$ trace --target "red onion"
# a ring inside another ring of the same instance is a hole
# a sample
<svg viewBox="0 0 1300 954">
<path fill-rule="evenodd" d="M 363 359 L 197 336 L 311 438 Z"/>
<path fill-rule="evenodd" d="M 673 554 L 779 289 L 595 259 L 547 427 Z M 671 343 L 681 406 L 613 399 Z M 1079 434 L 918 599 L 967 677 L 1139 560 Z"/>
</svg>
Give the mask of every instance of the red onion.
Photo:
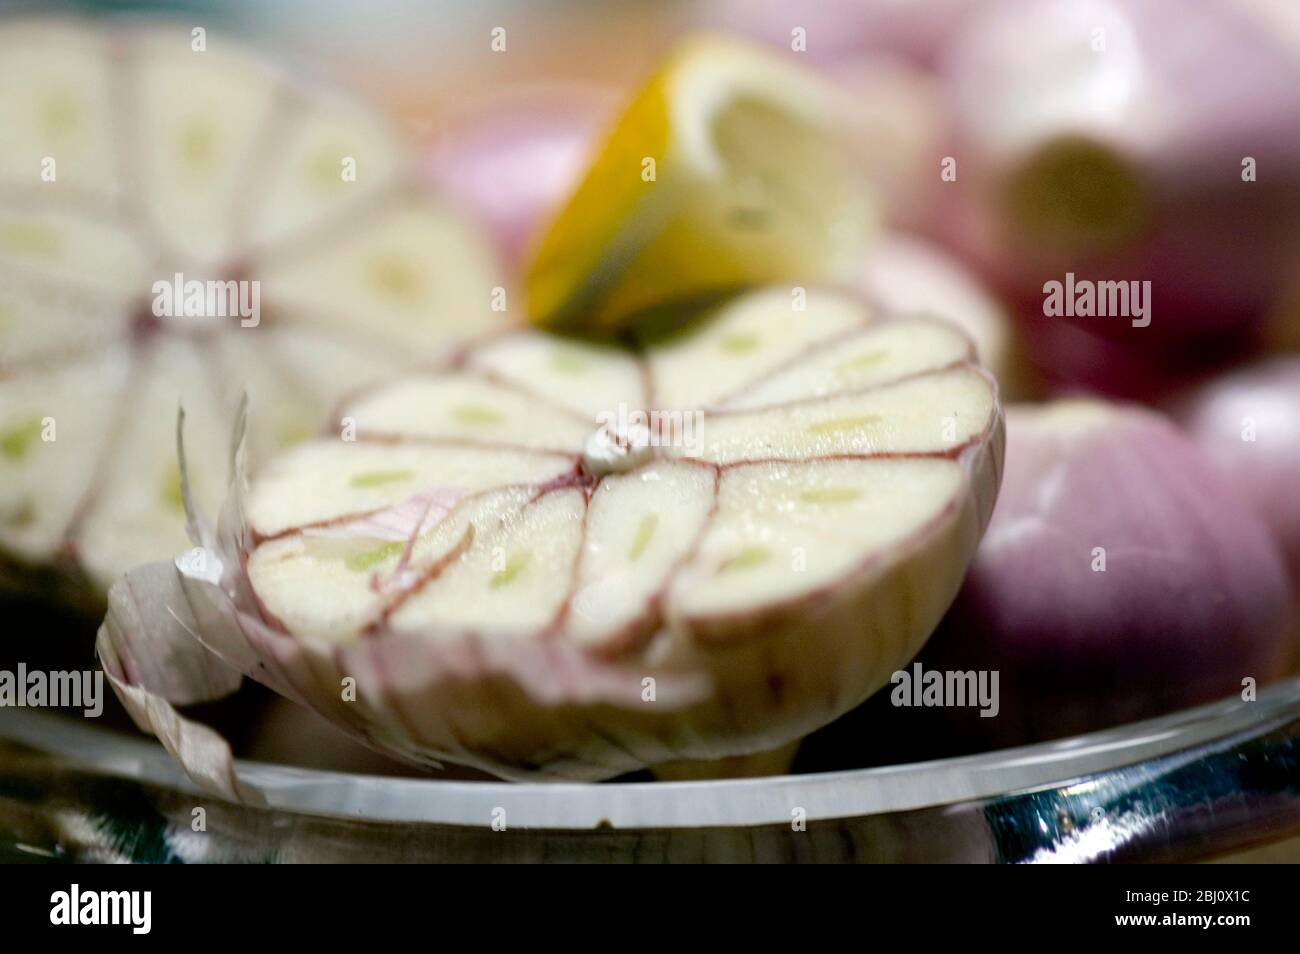
<svg viewBox="0 0 1300 954">
<path fill-rule="evenodd" d="M 1226 478 L 1163 416 L 1131 406 L 1074 401 L 1011 408 L 1007 421 L 1008 440 L 1002 489 L 990 526 L 956 602 L 921 656 L 926 669 L 999 671 L 999 715 L 983 719 L 974 708 L 934 710 L 947 730 L 986 746 L 1013 744 L 1101 728 L 1241 692 L 1246 677 L 1262 683 L 1279 674 L 1287 655 L 1292 598 L 1281 556 L 1264 523 Z"/>
<path fill-rule="evenodd" d="M 1073 323 L 1054 321 L 1021 313 L 1017 325 L 1025 371 L 1040 395 L 1059 396 L 1091 395 L 1157 404 L 1245 358 L 1256 345 L 1251 339 L 1236 339 L 1185 348 L 1155 348 L 1149 339 L 1107 337 L 1091 333 Z"/>
<path fill-rule="evenodd" d="M 1269 360 L 1216 379 L 1198 391 L 1179 408 L 1179 417 L 1200 447 L 1219 464 L 1270 527 L 1284 550 L 1294 582 L 1300 588 L 1300 355 Z"/>
<path fill-rule="evenodd" d="M 1023 302 L 1036 321 L 1072 322 L 1092 333 L 1122 337 L 1146 346 L 1239 331 L 1265 311 L 1297 268 L 1296 239 L 1300 232 L 1300 61 L 1288 39 L 1234 5 L 1164 0 L 1032 0 L 992 5 L 951 48 L 944 67 L 957 115 L 957 173 L 948 228 L 955 241 Z M 1150 281 L 1150 327 L 1134 328 L 1127 317 L 1043 318 L 1044 282 L 1066 280 L 1067 273 L 1092 281 Z M 1257 181 L 1242 179 L 1251 159 Z"/>
</svg>

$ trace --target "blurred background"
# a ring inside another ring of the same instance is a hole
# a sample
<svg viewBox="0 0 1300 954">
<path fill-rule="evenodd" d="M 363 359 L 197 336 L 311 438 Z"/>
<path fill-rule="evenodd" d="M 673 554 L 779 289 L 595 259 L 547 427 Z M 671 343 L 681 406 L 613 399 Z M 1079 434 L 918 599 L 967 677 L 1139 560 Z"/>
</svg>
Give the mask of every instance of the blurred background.
<svg viewBox="0 0 1300 954">
<path fill-rule="evenodd" d="M 858 279 L 867 293 L 889 302 L 943 313 L 967 328 L 1010 401 L 1032 401 L 1086 394 L 1139 402 L 1181 425 L 1179 441 L 1197 443 L 1217 474 L 1272 537 L 1294 591 L 1300 579 L 1300 76 L 1300 2 L 1285 0 L 526 0 L 369 0 L 224 0 L 172 3 L 88 2 L 0 5 L 0 12 L 66 9 L 120 14 L 155 13 L 234 33 L 279 63 L 359 89 L 397 116 L 418 143 L 427 180 L 487 226 L 508 262 L 515 264 L 583 170 L 619 105 L 683 35 L 702 29 L 744 34 L 808 63 L 851 95 L 842 130 L 878 196 L 886 224 Z M 1017 639 L 1052 641 L 988 625 L 1007 596 L 989 584 L 960 603 L 927 652 L 951 669 L 1000 663 L 1031 681 L 1039 695 L 990 737 L 978 721 L 901 722 L 879 698 L 805 742 L 797 767 L 823 769 L 940 757 L 1102 728 L 1235 692 L 1243 665 L 1294 671 L 1295 624 L 1262 635 L 1247 609 L 1190 621 L 1156 597 L 1132 606 L 1133 638 L 1038 654 L 1007 647 Z M 335 740 L 330 729 L 277 708 L 245 749 L 262 758 L 373 771 L 405 771 Z M 1149 282 L 1147 325 L 1124 316 L 1047 315 L 1044 286 L 1069 274 L 1081 279 Z M 1234 458 L 1241 421 L 1270 421 L 1273 454 L 1266 460 Z M 987 631 L 977 659 L 953 650 L 973 628 Z M 1122 435 L 1122 446 L 1163 442 L 1164 435 L 1141 426 Z M 1278 596 L 1241 591 L 1243 607 Z M 1182 467 L 1182 443 L 1164 458 Z M 1097 624 L 1128 632 L 1103 612 Z M 1044 666 L 1067 676 L 1043 682 Z"/>
<path fill-rule="evenodd" d="M 1014 311 L 1042 318 L 1042 283 L 1072 270 L 1077 277 L 1150 279 L 1159 315 L 1144 335 L 1107 321 L 1023 322 L 1013 395 L 1088 391 L 1152 401 L 1259 349 L 1294 345 L 1300 297 L 1296 227 L 1300 208 L 1300 7 L 1288 0 L 1085 0 L 1076 4 L 1044 0 L 559 0 L 434 2 L 140 2 L 0 3 L 0 9 L 90 9 L 115 13 L 162 12 L 236 33 L 274 58 L 360 89 L 382 103 L 430 148 L 431 170 L 451 192 L 496 192 L 470 199 L 492 217 L 526 219 L 519 205 L 559 200 L 614 109 L 683 34 L 707 28 L 752 36 L 816 66 L 851 92 L 861 111 L 843 119 L 887 205 L 890 225 L 945 245 Z M 490 47 L 495 29 L 504 30 L 505 50 Z"/>
</svg>

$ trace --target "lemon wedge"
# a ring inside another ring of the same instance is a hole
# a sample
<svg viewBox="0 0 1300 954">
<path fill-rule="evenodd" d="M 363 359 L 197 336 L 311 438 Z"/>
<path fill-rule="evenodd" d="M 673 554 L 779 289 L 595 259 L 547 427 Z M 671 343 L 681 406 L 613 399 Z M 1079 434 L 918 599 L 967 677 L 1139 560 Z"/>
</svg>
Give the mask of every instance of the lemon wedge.
<svg viewBox="0 0 1300 954">
<path fill-rule="evenodd" d="M 843 93 L 782 54 L 729 38 L 706 36 L 684 42 L 638 92 L 612 128 L 580 184 L 533 249 L 525 275 L 530 319 L 547 328 L 605 335 L 633 325 L 639 315 L 675 303 L 696 301 L 750 285 L 785 281 L 816 282 L 844 278 L 857 263 L 875 218 L 870 197 L 837 133 L 853 106 Z"/>
</svg>

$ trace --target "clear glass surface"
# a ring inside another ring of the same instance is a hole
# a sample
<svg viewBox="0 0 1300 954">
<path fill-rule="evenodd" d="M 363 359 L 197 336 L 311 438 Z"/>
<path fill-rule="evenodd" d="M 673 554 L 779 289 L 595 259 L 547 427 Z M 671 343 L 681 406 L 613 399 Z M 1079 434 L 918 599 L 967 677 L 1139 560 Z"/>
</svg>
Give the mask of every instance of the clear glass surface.
<svg viewBox="0 0 1300 954">
<path fill-rule="evenodd" d="M 159 746 L 148 741 L 37 710 L 0 709 L 0 861 L 263 862 L 334 861 L 839 861 L 1067 862 L 1197 860 L 1300 834 L 1300 677 L 1264 689 L 1256 702 L 1225 701 L 1100 733 L 969 757 L 850 771 L 725 781 L 582 784 L 521 784 L 376 777 L 241 762 L 241 773 L 268 794 L 267 809 L 228 804 L 202 793 Z"/>
</svg>

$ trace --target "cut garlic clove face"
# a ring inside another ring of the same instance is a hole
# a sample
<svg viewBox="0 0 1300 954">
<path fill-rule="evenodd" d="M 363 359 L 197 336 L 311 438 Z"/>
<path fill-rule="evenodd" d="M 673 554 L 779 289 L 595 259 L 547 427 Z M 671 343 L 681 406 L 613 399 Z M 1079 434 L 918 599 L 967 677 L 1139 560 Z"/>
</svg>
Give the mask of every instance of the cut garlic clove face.
<svg viewBox="0 0 1300 954">
<path fill-rule="evenodd" d="M 443 446 L 414 442 L 347 442 L 332 439 L 309 442 L 284 453 L 265 468 L 249 497 L 248 512 L 252 530 L 262 537 L 278 536 L 300 527 L 344 524 L 355 517 L 391 509 L 431 488 L 456 488 L 467 495 L 500 486 L 550 484 L 576 468 L 572 459 L 564 455 L 532 452 L 526 449 L 461 446 L 452 454 Z"/>
<path fill-rule="evenodd" d="M 111 78 L 109 37 L 103 32 L 64 21 L 31 20 L 8 23 L 0 33 L 0 130 L 4 131 L 4 147 L 0 152 L 0 184 L 19 189 L 30 189 L 36 171 L 50 158 L 55 158 L 60 182 L 92 201 L 109 201 L 120 192 L 122 170 L 115 158 L 116 129 Z"/>
<path fill-rule="evenodd" d="M 638 354 L 594 348 L 531 332 L 515 332 L 472 347 L 450 365 L 357 395 L 341 409 L 358 424 L 356 440 L 320 439 L 274 459 L 250 487 L 248 579 L 269 619 L 309 655 L 325 652 L 371 678 L 372 698 L 361 710 L 330 708 L 341 721 L 363 719 L 372 741 L 401 758 L 461 760 L 509 777 L 537 774 L 591 778 L 674 758 L 717 758 L 787 743 L 863 700 L 915 653 L 955 594 L 995 497 L 1001 458 L 1001 414 L 993 380 L 975 366 L 967 338 L 928 319 L 883 319 L 855 298 L 820 291 L 797 313 L 787 295 L 767 289 L 741 296 L 680 336 Z M 539 697 L 512 687 L 508 675 L 476 676 L 472 663 L 535 652 L 601 662 L 639 686 L 644 679 L 701 679 L 709 689 L 687 705 L 611 704 L 573 684 Z"/>
<path fill-rule="evenodd" d="M 863 326 L 861 309 L 855 302 L 827 292 L 814 292 L 797 307 L 796 300 L 787 289 L 770 289 L 737 299 L 718 309 L 710 321 L 689 334 L 667 342 L 652 351 L 647 360 L 656 400 L 663 408 L 714 407 L 755 382 L 764 379 L 813 346 Z"/>
<path fill-rule="evenodd" d="M 717 477 L 713 469 L 677 462 L 655 461 L 633 471 L 606 477 L 591 491 L 584 544 L 570 612 L 565 622 L 566 636 L 588 646 L 644 636 L 644 627 L 654 623 L 653 601 L 660 598 L 682 562 L 691 554 L 714 507 Z"/>
<path fill-rule="evenodd" d="M 97 358 L 74 366 L 54 364 L 27 374 L 0 379 L 0 475 L 0 536 L 7 550 L 19 559 L 36 563 L 49 560 L 60 549 L 88 491 L 87 478 L 110 452 L 108 444 L 115 420 L 112 405 L 103 401 L 103 394 L 119 394 L 126 386 L 132 359 L 125 345 L 107 346 Z"/>
<path fill-rule="evenodd" d="M 275 115 L 282 93 L 278 77 L 268 65 L 245 53 L 214 42 L 213 49 L 194 51 L 186 34 L 152 29 L 127 45 L 123 98 L 134 104 L 136 131 L 124 144 L 124 166 L 140 198 L 148 228 L 170 253 L 187 260 L 201 263 L 229 261 L 236 252 L 238 217 L 231 213 L 245 201 L 246 179 Z"/>
<path fill-rule="evenodd" d="M 669 610 L 687 626 L 692 619 L 750 613 L 754 607 L 804 597 L 851 575 L 926 526 L 963 489 L 962 467 L 949 459 L 924 458 L 916 460 L 842 459 L 741 463 L 724 471 L 718 490 L 716 511 L 699 546 L 674 580 L 668 601 Z"/>
<path fill-rule="evenodd" d="M 586 422 L 621 406 L 644 407 L 647 399 L 646 380 L 640 363 L 624 350 L 539 335 L 510 335 L 475 350 L 469 360 L 470 366 L 489 376 L 498 376 L 506 381 L 526 382 L 530 391 L 538 393 L 554 405 L 580 414 Z"/>
<path fill-rule="evenodd" d="M 138 562 L 169 557 L 186 545 L 175 449 L 176 407 L 184 403 L 191 479 L 198 500 L 212 511 L 228 479 L 227 447 L 234 410 L 246 391 L 256 409 L 248 444 L 254 462 L 319 433 L 324 416 L 346 395 L 419 363 L 439 360 L 466 340 L 503 328 L 509 316 L 492 305 L 504 282 L 485 239 L 413 187 L 406 145 L 384 119 L 348 96 L 299 84 L 213 32 L 200 50 L 189 30 L 18 18 L 0 24 L 0 570 L 23 586 L 43 587 L 54 564 L 70 594 L 94 606 L 111 581 Z M 349 423 L 332 419 L 328 428 L 348 433 Z"/>
<path fill-rule="evenodd" d="M 376 201 L 399 183 L 408 165 L 403 146 L 392 127 L 361 104 L 352 102 L 302 103 L 302 110 L 278 146 L 276 157 L 267 163 L 265 186 L 267 200 L 246 212 L 247 239 L 254 248 L 273 247 L 312 227 L 318 227 Z"/>
<path fill-rule="evenodd" d="M 398 631 L 458 632 L 468 630 L 493 633 L 503 638 L 509 635 L 535 636 L 555 626 L 568 594 L 567 581 L 582 544 L 586 502 L 584 490 L 571 487 L 536 495 L 512 510 L 476 524 L 474 540 L 467 550 L 420 586 L 391 617 L 391 626 Z"/>
<path fill-rule="evenodd" d="M 910 320 L 889 323 L 836 338 L 832 347 L 827 347 L 787 368 L 779 368 L 758 385 L 749 388 L 724 404 L 727 409 L 747 409 L 839 393 L 895 382 L 911 374 L 928 372 L 951 365 L 958 365 L 969 361 L 969 342 L 960 332 L 948 325 L 920 320 Z"/>
</svg>

